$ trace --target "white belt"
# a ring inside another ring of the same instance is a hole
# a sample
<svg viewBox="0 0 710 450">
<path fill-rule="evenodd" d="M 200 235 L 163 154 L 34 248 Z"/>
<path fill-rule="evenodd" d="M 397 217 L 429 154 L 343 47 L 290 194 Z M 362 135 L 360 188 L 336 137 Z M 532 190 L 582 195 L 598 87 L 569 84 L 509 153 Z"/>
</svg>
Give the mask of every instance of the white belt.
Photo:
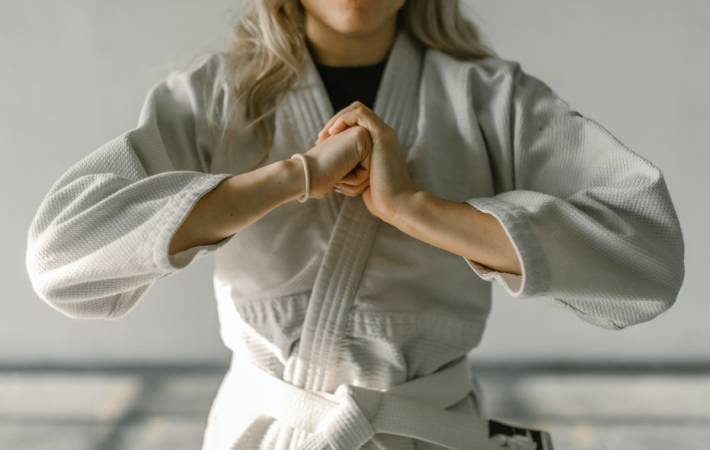
<svg viewBox="0 0 710 450">
<path fill-rule="evenodd" d="M 413 438 L 439 445 L 452 450 L 495 450 L 506 448 L 488 438 L 488 419 L 466 413 L 444 410 L 465 398 L 473 388 L 466 358 L 461 358 L 457 363 L 428 376 L 420 377 L 384 390 L 378 390 L 346 384 L 340 384 L 334 393 L 309 391 L 289 383 L 239 358 L 235 358 L 233 370 L 242 381 L 241 386 L 250 392 L 260 411 L 290 426 L 312 433 L 298 450 L 357 450 L 379 432 Z"/>
</svg>

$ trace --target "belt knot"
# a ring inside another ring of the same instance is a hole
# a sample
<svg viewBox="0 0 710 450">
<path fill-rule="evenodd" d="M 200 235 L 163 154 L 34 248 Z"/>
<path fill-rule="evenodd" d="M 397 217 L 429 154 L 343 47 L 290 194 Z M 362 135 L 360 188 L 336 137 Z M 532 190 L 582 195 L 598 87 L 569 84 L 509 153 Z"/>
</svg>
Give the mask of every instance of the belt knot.
<svg viewBox="0 0 710 450">
<path fill-rule="evenodd" d="M 374 424 L 376 422 L 383 396 L 382 391 L 346 384 L 340 384 L 332 395 L 332 399 L 338 402 L 337 410 L 320 424 L 315 434 L 310 437 L 300 449 L 305 450 L 323 450 L 328 449 L 347 450 L 361 447 L 372 438 L 378 431 Z"/>
</svg>

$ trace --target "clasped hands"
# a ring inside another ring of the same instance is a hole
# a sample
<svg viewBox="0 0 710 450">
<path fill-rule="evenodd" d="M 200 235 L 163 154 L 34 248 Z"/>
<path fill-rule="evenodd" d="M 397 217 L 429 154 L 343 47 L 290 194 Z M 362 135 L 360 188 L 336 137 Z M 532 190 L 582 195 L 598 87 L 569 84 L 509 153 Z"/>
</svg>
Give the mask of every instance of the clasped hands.
<svg viewBox="0 0 710 450">
<path fill-rule="evenodd" d="M 417 190 L 413 184 L 407 169 L 405 156 L 395 131 L 363 103 L 356 101 L 337 113 L 327 122 L 319 133 L 316 145 L 354 127 L 361 127 L 370 135 L 365 137 L 365 146 L 359 145 L 362 151 L 357 155 L 360 159 L 357 165 L 338 181 L 333 186 L 343 194 L 352 197 L 362 195 L 363 200 L 370 213 L 390 224 L 395 223 L 398 215 L 408 203 Z"/>
</svg>

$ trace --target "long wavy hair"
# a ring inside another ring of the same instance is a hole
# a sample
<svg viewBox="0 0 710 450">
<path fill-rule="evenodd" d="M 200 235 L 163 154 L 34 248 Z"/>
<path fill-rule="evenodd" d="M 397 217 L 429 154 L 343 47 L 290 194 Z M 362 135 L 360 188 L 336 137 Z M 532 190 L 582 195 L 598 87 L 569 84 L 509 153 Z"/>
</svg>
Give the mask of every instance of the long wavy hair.
<svg viewBox="0 0 710 450">
<path fill-rule="evenodd" d="M 229 153 L 227 158 L 235 158 L 240 145 L 229 145 L 233 138 L 234 124 L 240 114 L 246 119 L 248 128 L 253 129 L 261 144 L 261 157 L 255 166 L 267 159 L 273 144 L 275 110 L 283 95 L 300 81 L 308 48 L 305 40 L 304 25 L 305 12 L 299 0 L 242 0 L 239 14 L 239 18 L 233 30 L 233 37 L 230 48 L 222 53 L 225 57 L 225 64 L 217 74 L 208 106 L 207 122 L 218 142 L 217 147 Z M 425 46 L 451 55 L 458 58 L 480 58 L 498 55 L 493 49 L 482 43 L 477 27 L 460 13 L 458 0 L 407 0 L 398 12 L 397 25 L 405 27 L 415 39 Z M 219 94 L 226 87 L 228 91 L 227 99 L 218 100 Z"/>
</svg>

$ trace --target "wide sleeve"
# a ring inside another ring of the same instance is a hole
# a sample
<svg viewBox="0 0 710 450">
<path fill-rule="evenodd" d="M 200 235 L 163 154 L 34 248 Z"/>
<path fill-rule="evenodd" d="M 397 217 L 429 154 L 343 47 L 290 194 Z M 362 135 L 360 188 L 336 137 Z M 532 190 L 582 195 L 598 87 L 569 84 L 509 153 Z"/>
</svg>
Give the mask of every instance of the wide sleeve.
<svg viewBox="0 0 710 450">
<path fill-rule="evenodd" d="M 69 317 L 114 319 L 125 315 L 157 280 L 184 268 L 197 258 L 224 245 L 233 235 L 214 243 L 190 248 L 173 255 L 167 253 L 171 238 L 199 199 L 233 174 L 208 172 L 213 140 L 207 128 L 205 102 L 218 67 L 218 58 L 214 55 L 191 69 L 173 72 L 150 89 L 141 110 L 138 124 L 89 153 L 68 169 L 50 188 L 32 219 L 27 235 L 26 268 L 35 293 L 49 305 Z"/>
<path fill-rule="evenodd" d="M 509 75 L 495 90 L 489 90 L 488 106 L 480 105 L 481 128 L 486 136 L 493 171 L 500 182 L 494 196 L 467 198 L 466 203 L 493 216 L 499 221 L 513 245 L 522 269 L 521 275 L 497 271 L 475 261 L 464 258 L 473 271 L 484 280 L 497 282 L 514 298 L 538 297 L 571 310 L 585 321 L 604 328 L 620 329 L 652 319 L 674 304 L 684 277 L 684 243 L 678 219 L 661 170 L 648 160 L 628 148 L 599 123 L 575 110 L 540 79 L 525 72 L 517 62 L 511 62 Z"/>
</svg>

